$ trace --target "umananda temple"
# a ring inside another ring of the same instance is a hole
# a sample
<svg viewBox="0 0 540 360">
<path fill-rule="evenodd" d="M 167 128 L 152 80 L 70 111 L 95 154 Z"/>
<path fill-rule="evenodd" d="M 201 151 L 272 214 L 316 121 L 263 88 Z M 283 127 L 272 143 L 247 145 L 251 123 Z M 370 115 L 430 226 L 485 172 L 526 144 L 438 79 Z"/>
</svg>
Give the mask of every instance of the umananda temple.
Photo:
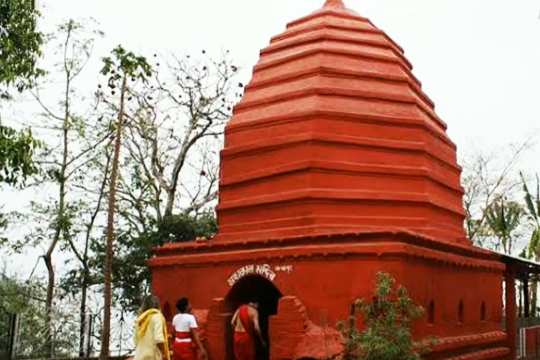
<svg viewBox="0 0 540 360">
<path fill-rule="evenodd" d="M 445 122 L 436 114 L 434 104 L 424 92 L 401 48 L 383 31 L 338 0 L 327 0 L 321 9 L 288 24 L 285 32 L 272 38 L 253 70 L 253 77 L 225 130 L 225 146 L 221 153 L 221 176 L 218 209 L 219 233 L 211 240 L 166 245 L 157 249 L 150 262 L 154 292 L 162 299 L 163 312 L 170 321 L 177 298 L 187 295 L 193 303 L 211 360 L 232 358 L 230 318 L 237 306 L 256 297 L 260 301 L 261 325 L 269 344 L 269 353 L 259 359 L 336 359 L 343 350 L 343 341 L 335 323 L 348 317 L 351 305 L 357 298 L 372 298 L 376 274 L 381 271 L 391 273 L 427 311 L 414 325 L 414 338 L 436 337 L 437 341 L 427 359 L 515 359 L 515 278 L 520 266 L 506 262 L 500 255 L 473 246 L 465 233 L 460 178 L 461 170 L 456 161 L 456 146 L 447 135 Z"/>
</svg>

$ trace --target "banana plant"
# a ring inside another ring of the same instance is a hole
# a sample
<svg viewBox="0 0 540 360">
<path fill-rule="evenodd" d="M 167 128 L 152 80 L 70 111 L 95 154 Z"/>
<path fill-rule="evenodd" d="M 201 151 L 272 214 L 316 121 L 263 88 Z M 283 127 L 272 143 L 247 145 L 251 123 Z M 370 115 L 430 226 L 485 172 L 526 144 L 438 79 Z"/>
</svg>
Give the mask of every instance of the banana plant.
<svg viewBox="0 0 540 360">
<path fill-rule="evenodd" d="M 519 226 L 523 218 L 524 212 L 521 206 L 517 202 L 509 201 L 503 197 L 499 197 L 489 205 L 486 211 L 486 224 L 490 232 L 498 241 L 498 245 L 502 245 L 504 253 L 508 254 L 512 253 L 514 240 L 513 233 Z"/>
<path fill-rule="evenodd" d="M 540 180 L 538 175 L 536 175 L 536 194 L 532 193 L 529 188 L 522 172 L 520 174 L 523 185 L 527 213 L 527 217 L 533 228 L 530 240 L 528 246 L 528 257 L 540 261 Z M 533 311 L 532 315 L 535 316 L 536 312 L 537 294 L 538 279 L 533 276 L 531 290 L 531 307 Z"/>
<path fill-rule="evenodd" d="M 530 191 L 524 176 L 523 173 L 520 173 L 523 185 L 523 189 L 525 194 L 525 200 L 527 212 L 527 217 L 532 225 L 533 227 L 533 232 L 529 241 L 528 252 L 529 257 L 538 261 L 540 258 L 540 179 L 538 175 L 536 175 L 536 194 L 534 194 Z"/>
</svg>

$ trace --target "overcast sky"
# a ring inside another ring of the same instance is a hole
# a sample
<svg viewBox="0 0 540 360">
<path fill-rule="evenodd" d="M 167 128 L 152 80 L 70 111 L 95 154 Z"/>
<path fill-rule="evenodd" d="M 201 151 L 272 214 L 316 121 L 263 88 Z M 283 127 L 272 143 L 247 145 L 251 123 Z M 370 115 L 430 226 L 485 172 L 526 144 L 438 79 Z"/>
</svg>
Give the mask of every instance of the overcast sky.
<svg viewBox="0 0 540 360">
<path fill-rule="evenodd" d="M 540 0 L 406 0 L 344 0 L 347 6 L 369 19 L 402 46 L 426 92 L 435 102 L 438 114 L 448 123 L 450 136 L 463 152 L 473 145 L 490 150 L 500 148 L 501 144 L 520 141 L 532 135 L 540 134 Z M 228 49 L 243 71 L 243 81 L 249 80 L 251 69 L 258 59 L 259 50 L 267 45 L 271 37 L 283 31 L 287 22 L 308 14 L 321 6 L 324 0 L 192 0 L 37 0 L 43 16 L 42 26 L 49 29 L 63 20 L 93 17 L 107 36 L 95 48 L 96 58 L 106 55 L 115 45 L 120 44 L 129 49 L 149 55 L 155 53 L 199 53 L 203 48 L 213 54 Z M 539 171 L 540 147 L 537 146 L 527 157 L 523 166 L 530 172 Z M 99 61 L 96 61 L 89 73 L 97 74 Z"/>
<path fill-rule="evenodd" d="M 488 146 L 519 139 L 540 129 L 540 0 L 435 0 L 344 0 L 348 7 L 369 18 L 403 47 L 427 93 L 435 101 L 439 115 L 448 123 L 450 136 L 461 148 L 469 142 L 482 142 Z M 250 72 L 258 58 L 259 50 L 268 44 L 270 37 L 283 31 L 287 22 L 310 13 L 322 5 L 323 0 L 231 0 L 227 1 L 209 0 L 154 0 L 150 1 L 134 0 L 39 0 L 46 22 L 53 22 L 70 17 L 78 18 L 92 16 L 98 21 L 106 37 L 96 52 L 105 52 L 118 43 L 135 50 L 147 53 L 172 51 L 177 52 L 196 52 L 203 48 L 215 51 L 229 49 L 239 65 Z"/>
</svg>

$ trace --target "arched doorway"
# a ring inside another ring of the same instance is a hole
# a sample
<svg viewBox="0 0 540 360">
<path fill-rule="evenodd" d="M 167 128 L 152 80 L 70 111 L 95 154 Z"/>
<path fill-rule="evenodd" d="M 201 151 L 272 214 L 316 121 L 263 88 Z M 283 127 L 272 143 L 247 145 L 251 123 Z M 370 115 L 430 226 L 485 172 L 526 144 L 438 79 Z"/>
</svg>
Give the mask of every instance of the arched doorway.
<svg viewBox="0 0 540 360">
<path fill-rule="evenodd" d="M 228 312 L 232 315 L 238 307 L 251 301 L 255 301 L 259 303 L 259 318 L 261 331 L 269 349 L 272 347 L 269 341 L 269 317 L 278 313 L 278 303 L 282 295 L 275 285 L 267 279 L 258 275 L 249 275 L 240 279 L 231 289 L 225 298 L 225 306 Z M 227 359 L 233 359 L 232 334 L 232 329 L 230 325 L 230 316 L 227 324 Z M 257 352 L 257 360 L 269 360 L 269 353 L 264 351 L 258 347 Z"/>
</svg>

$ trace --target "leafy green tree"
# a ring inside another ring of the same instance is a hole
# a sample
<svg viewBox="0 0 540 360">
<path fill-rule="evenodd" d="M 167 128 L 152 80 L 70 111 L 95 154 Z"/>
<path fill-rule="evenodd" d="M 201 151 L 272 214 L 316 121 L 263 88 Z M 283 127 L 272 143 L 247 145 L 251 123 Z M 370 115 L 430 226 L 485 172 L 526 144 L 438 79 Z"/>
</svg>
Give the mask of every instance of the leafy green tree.
<svg viewBox="0 0 540 360">
<path fill-rule="evenodd" d="M 37 29 L 37 20 L 39 15 L 33 6 L 33 1 L 29 0 L 0 0 L 0 99 L 8 99 L 10 96 L 9 87 L 15 87 L 19 92 L 31 86 L 33 80 L 45 72 L 37 67 L 37 61 L 41 54 L 41 48 L 43 41 L 43 36 Z"/>
<path fill-rule="evenodd" d="M 533 257 L 538 261 L 540 258 L 540 178 L 536 176 L 536 194 L 530 191 L 523 173 L 520 173 L 521 177 L 525 196 L 525 200 L 527 212 L 527 217 L 533 228 L 533 230 L 529 241 L 528 252 L 529 257 Z"/>
<path fill-rule="evenodd" d="M 387 273 L 379 272 L 376 277 L 376 286 L 373 300 L 369 302 L 363 299 L 357 300 L 354 305 L 354 310 L 349 320 L 348 325 L 343 323 L 339 326 L 346 340 L 345 358 L 349 360 L 420 360 L 423 352 L 428 349 L 421 347 L 414 343 L 411 332 L 411 326 L 414 320 L 418 319 L 423 315 L 424 311 L 422 307 L 415 304 L 403 286 L 396 287 L 394 278 Z M 356 325 L 357 314 L 362 314 L 365 330 L 359 330 Z"/>
<path fill-rule="evenodd" d="M 176 215 L 166 218 L 155 231 L 150 231 L 135 237 L 126 230 L 117 237 L 115 257 L 113 267 L 114 287 L 116 291 L 117 301 L 122 308 L 136 313 L 141 301 L 141 296 L 150 290 L 151 276 L 147 263 L 152 255 L 153 248 L 168 243 L 193 241 L 197 239 L 205 239 L 214 236 L 217 231 L 217 223 L 213 212 L 206 212 L 196 216 L 190 215 Z M 103 273 L 104 256 L 105 250 L 103 244 L 96 242 L 93 252 L 99 256 L 93 259 L 92 267 L 98 269 L 97 273 Z"/>
<path fill-rule="evenodd" d="M 216 224 L 212 208 L 217 197 L 219 170 L 216 159 L 221 145 L 224 125 L 231 113 L 234 101 L 240 94 L 241 84 L 233 82 L 238 69 L 226 55 L 218 61 L 202 55 L 202 59 L 188 56 L 160 61 L 156 56 L 152 63 L 153 75 L 148 81 L 131 86 L 129 95 L 125 104 L 125 134 L 117 187 L 118 238 L 115 244 L 115 256 L 113 270 L 115 293 L 121 303 L 133 310 L 140 299 L 140 295 L 149 288 L 150 278 L 146 262 L 152 255 L 152 248 L 167 242 L 193 240 L 197 237 L 209 237 L 215 233 Z M 101 103 L 106 104 L 109 112 L 116 114 L 119 105 L 104 96 Z M 159 63 L 171 64 L 165 68 Z M 97 265 L 103 259 L 96 259 Z"/>
<path fill-rule="evenodd" d="M 0 333 L 6 334 L 9 326 L 7 314 L 17 314 L 29 320 L 32 326 L 23 326 L 21 336 L 24 340 L 24 345 L 18 349 L 22 353 L 27 353 L 35 354 L 42 350 L 44 343 L 42 336 L 45 328 L 44 301 L 44 292 L 39 283 L 33 282 L 25 284 L 2 273 L 0 276 Z M 5 343 L 0 345 L 0 349 L 6 349 Z M 25 331 L 29 328 L 34 328 L 31 332 Z M 3 338 L 4 343 L 8 338 Z"/>
<path fill-rule="evenodd" d="M 4 183 L 10 185 L 18 185 L 23 184 L 28 177 L 37 173 L 38 168 L 33 159 L 36 149 L 40 146 L 40 142 L 34 139 L 30 130 L 18 132 L 8 127 L 0 125 L 0 184 Z"/>
<path fill-rule="evenodd" d="M 37 30 L 36 25 L 38 14 L 34 9 L 30 0 L 0 0 L 0 110 L 2 101 L 10 98 L 9 87 L 15 87 L 19 92 L 27 89 L 38 76 L 42 75 L 43 71 L 36 66 L 37 61 L 41 53 L 41 47 L 43 40 L 42 34 Z M 2 124 L 0 115 L 0 183 L 16 184 L 21 183 L 29 176 L 36 172 L 37 168 L 32 159 L 33 152 L 39 144 L 32 136 L 30 130 L 19 132 Z"/>
<path fill-rule="evenodd" d="M 502 245 L 503 253 L 511 255 L 515 240 L 514 233 L 521 223 L 524 216 L 524 212 L 520 204 L 514 201 L 510 201 L 503 197 L 498 197 L 486 210 L 486 223 L 492 235 L 493 235 L 498 239 L 498 243 Z"/>
<path fill-rule="evenodd" d="M 173 215 L 165 218 L 159 225 L 157 230 L 154 234 L 155 241 L 153 242 L 157 245 L 161 245 L 165 243 L 174 243 L 190 241 L 200 238 L 209 238 L 217 233 L 217 223 L 213 212 L 205 212 L 197 216 L 192 216 L 188 214 Z"/>
<path fill-rule="evenodd" d="M 36 150 L 42 146 L 41 142 L 33 138 L 31 131 L 27 130 L 18 132 L 11 128 L 2 126 L 0 122 L 0 189 L 3 184 L 14 186 L 23 186 L 29 177 L 38 173 L 39 169 L 34 160 L 34 154 Z M 3 231 L 8 227 L 8 219 L 1 211 L 3 206 L 0 202 L 0 244 L 4 244 L 8 242 L 7 238 L 2 235 Z"/>
<path fill-rule="evenodd" d="M 57 251 L 62 250 L 69 252 L 77 259 L 84 263 L 84 246 L 78 246 L 77 242 L 82 232 L 80 224 L 87 206 L 88 195 L 78 192 L 78 185 L 84 183 L 86 166 L 95 156 L 95 149 L 109 140 L 110 130 L 102 131 L 93 127 L 91 116 L 92 112 L 87 110 L 88 105 L 79 100 L 82 96 L 77 84 L 90 58 L 95 39 L 99 36 L 99 32 L 88 33 L 82 24 L 71 19 L 57 27 L 56 35 L 50 40 L 50 46 L 55 50 L 54 55 L 57 60 L 54 70 L 43 80 L 54 82 L 62 85 L 53 87 L 43 85 L 37 81 L 31 92 L 36 102 L 42 109 L 39 129 L 48 140 L 47 146 L 38 156 L 44 175 L 39 181 L 40 185 L 55 190 L 47 193 L 46 198 L 32 201 L 30 217 L 31 230 L 26 237 L 26 245 L 40 245 L 46 242 L 46 247 L 41 258 L 47 270 L 47 290 L 45 306 L 48 322 L 52 323 L 52 316 L 55 312 L 54 306 L 57 281 L 55 258 Z M 47 356 L 52 357 L 54 353 L 53 335 L 52 330 L 45 336 L 49 345 Z M 50 102 L 54 98 L 58 102 Z"/>
<path fill-rule="evenodd" d="M 0 350 L 5 349 L 1 341 L 8 341 L 2 337 L 6 332 L 8 318 L 5 314 L 17 314 L 19 318 L 19 324 L 17 354 L 18 358 L 35 358 L 40 357 L 46 352 L 47 342 L 46 335 L 49 329 L 46 321 L 45 304 L 46 291 L 44 284 L 37 280 L 22 281 L 16 278 L 8 276 L 5 272 L 1 272 L 0 280 Z M 52 315 L 53 321 L 52 325 L 57 353 L 62 356 L 69 355 L 73 350 L 73 341 L 77 338 L 76 322 L 72 316 L 69 306 L 64 305 Z"/>
<path fill-rule="evenodd" d="M 540 261 L 540 178 L 536 175 L 536 194 L 531 191 L 528 186 L 524 174 L 520 173 L 522 182 L 527 213 L 527 218 L 532 231 L 528 243 L 527 250 L 525 255 L 529 258 L 533 259 L 536 261 Z M 531 295 L 531 302 L 532 316 L 536 316 L 537 304 L 537 291 L 538 279 L 536 276 L 532 278 Z"/>
</svg>

